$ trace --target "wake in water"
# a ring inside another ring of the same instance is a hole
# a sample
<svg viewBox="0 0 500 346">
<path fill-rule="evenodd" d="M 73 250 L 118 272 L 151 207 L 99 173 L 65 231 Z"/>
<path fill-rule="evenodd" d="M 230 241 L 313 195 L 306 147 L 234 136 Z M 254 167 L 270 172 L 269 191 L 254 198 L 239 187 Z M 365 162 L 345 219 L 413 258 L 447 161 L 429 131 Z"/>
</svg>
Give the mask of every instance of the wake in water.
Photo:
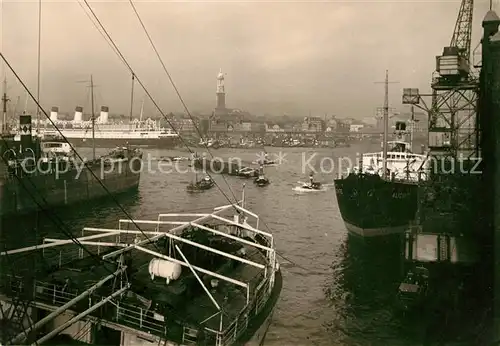
<svg viewBox="0 0 500 346">
<path fill-rule="evenodd" d="M 325 184 L 321 184 L 321 187 L 318 189 L 313 189 L 307 186 L 310 186 L 310 183 L 309 183 L 298 181 L 298 184 L 300 184 L 300 186 L 297 186 L 291 189 L 296 192 L 323 192 L 329 190 L 329 186 L 330 187 L 334 185 L 333 183 Z"/>
<path fill-rule="evenodd" d="M 305 188 L 301 186 L 297 186 L 291 189 L 296 192 L 324 192 L 328 190 L 328 188 L 324 186 L 323 186 L 319 189 L 313 189 Z"/>
</svg>

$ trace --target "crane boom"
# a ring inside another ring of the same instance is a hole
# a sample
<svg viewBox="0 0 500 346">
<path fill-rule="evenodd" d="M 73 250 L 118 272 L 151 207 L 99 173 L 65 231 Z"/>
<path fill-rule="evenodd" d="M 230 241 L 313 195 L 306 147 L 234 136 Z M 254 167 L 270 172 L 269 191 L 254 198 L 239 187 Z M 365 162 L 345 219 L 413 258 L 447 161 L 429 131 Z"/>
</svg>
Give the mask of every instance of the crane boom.
<svg viewBox="0 0 500 346">
<path fill-rule="evenodd" d="M 462 0 L 459 12 L 450 45 L 450 47 L 454 47 L 458 48 L 458 52 L 459 56 L 465 60 L 469 64 L 470 60 L 471 46 L 472 24 L 473 14 L 474 0 Z"/>
</svg>

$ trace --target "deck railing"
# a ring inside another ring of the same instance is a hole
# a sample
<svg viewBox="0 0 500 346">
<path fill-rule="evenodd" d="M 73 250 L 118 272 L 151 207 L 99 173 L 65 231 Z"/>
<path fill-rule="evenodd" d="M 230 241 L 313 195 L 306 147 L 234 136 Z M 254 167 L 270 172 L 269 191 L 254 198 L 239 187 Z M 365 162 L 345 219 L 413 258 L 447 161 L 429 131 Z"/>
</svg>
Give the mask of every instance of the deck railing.
<svg viewBox="0 0 500 346">
<path fill-rule="evenodd" d="M 159 315 L 142 304 L 133 304 L 125 303 L 118 298 L 98 309 L 92 314 L 102 319 L 118 325 L 129 327 L 162 339 L 173 339 L 174 329 L 169 333 L 168 328 L 172 321 L 166 321 L 166 316 Z M 6 295 L 12 297 L 23 295 L 27 298 L 39 303 L 48 305 L 47 309 L 55 309 L 67 303 L 82 293 L 84 288 L 76 289 L 65 283 L 51 283 L 38 280 L 27 281 L 25 277 L 9 275 L 2 275 L 0 286 L 1 291 Z M 274 282 L 274 268 L 267 268 L 267 275 L 253 279 L 258 281 L 250 293 L 249 302 L 229 324 L 224 330 L 212 330 L 208 328 L 204 328 L 207 339 L 212 345 L 221 346 L 231 345 L 246 331 L 249 323 L 264 307 L 271 293 L 271 286 Z M 89 256 L 89 253 L 71 243 L 38 250 L 37 253 L 43 256 L 44 262 L 48 263 L 53 267 L 59 268 L 76 260 Z M 80 312 L 89 308 L 105 298 L 100 295 L 93 293 L 68 309 L 72 311 Z M 103 245 L 98 244 L 86 248 L 90 253 L 98 255 L 110 249 L 109 245 L 103 240 Z M 127 234 L 121 234 L 113 237 L 116 242 L 133 243 L 134 236 Z M 266 238 L 258 235 L 260 244 L 272 247 L 272 242 Z M 274 255 L 268 255 L 267 261 L 274 261 Z M 178 336 L 182 338 L 182 330 Z M 181 329 L 186 326 L 180 325 Z M 198 329 L 204 326 L 197 326 Z"/>
<path fill-rule="evenodd" d="M 215 334 L 216 338 L 216 346 L 221 346 L 232 345 L 246 330 L 251 319 L 259 313 L 265 305 L 271 293 L 270 286 L 272 280 L 268 276 L 265 280 L 261 281 L 248 305 L 239 313 L 237 318 L 230 324 L 226 327 L 224 331 L 215 333 L 205 327 L 207 333 Z"/>
<path fill-rule="evenodd" d="M 164 317 L 153 312 L 146 308 L 125 303 L 118 301 L 112 303 L 115 308 L 110 310 L 105 307 L 97 313 L 104 314 L 110 321 L 147 332 L 159 336 L 164 336 L 166 332 Z M 62 306 L 78 296 L 82 291 L 65 287 L 64 285 L 51 283 L 35 280 L 31 297 L 25 297 L 39 303 L 45 304 L 56 308 Z M 2 278 L 2 292 L 8 296 L 16 296 L 30 292 L 30 288 L 26 287 L 25 281 L 22 277 L 9 275 Z M 69 309 L 73 311 L 85 310 L 105 298 L 96 294 L 91 294 L 88 299 L 84 299 Z"/>
</svg>

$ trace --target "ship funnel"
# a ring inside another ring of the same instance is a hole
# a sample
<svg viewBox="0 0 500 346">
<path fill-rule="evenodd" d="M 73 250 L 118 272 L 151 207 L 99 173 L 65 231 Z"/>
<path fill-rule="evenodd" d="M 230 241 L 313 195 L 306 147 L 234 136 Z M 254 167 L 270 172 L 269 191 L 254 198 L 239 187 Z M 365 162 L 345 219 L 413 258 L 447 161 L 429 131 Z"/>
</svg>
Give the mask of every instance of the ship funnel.
<svg viewBox="0 0 500 346">
<path fill-rule="evenodd" d="M 83 107 L 77 106 L 75 109 L 74 117 L 73 122 L 76 123 L 81 123 L 83 118 Z"/>
<path fill-rule="evenodd" d="M 19 129 L 21 145 L 24 148 L 31 148 L 32 144 L 32 119 L 31 115 L 20 115 L 19 121 L 20 127 Z"/>
<path fill-rule="evenodd" d="M 58 107 L 54 107 L 56 106 L 52 107 L 50 115 L 50 120 L 54 122 L 58 120 Z"/>
<path fill-rule="evenodd" d="M 108 122 L 108 114 L 109 108 L 106 106 L 102 106 L 101 109 L 99 118 L 98 122 L 103 124 Z"/>
</svg>

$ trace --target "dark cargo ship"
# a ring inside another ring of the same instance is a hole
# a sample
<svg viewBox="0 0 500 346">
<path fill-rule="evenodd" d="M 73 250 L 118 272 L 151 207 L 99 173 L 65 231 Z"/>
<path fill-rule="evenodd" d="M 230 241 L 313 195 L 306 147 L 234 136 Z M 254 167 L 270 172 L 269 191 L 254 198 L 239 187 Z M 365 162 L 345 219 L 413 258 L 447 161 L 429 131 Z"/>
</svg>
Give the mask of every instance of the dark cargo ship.
<svg viewBox="0 0 500 346">
<path fill-rule="evenodd" d="M 50 147 L 57 149 L 60 143 L 54 142 L 41 143 L 39 138 L 32 136 L 30 115 L 20 115 L 20 141 L 14 140 L 14 136 L 3 136 L 0 145 L 0 154 L 3 158 L 0 162 L 0 213 L 1 217 L 33 212 L 41 207 L 50 208 L 89 200 L 105 196 L 109 193 L 116 194 L 138 188 L 142 166 L 142 153 L 138 150 L 124 147 L 115 149 L 109 154 L 84 164 L 75 160 L 71 153 L 58 152 Z M 106 188 L 102 186 L 95 176 L 99 178 Z"/>
<path fill-rule="evenodd" d="M 418 183 L 428 178 L 429 161 L 426 155 L 413 153 L 412 148 L 412 141 L 406 143 L 405 138 L 407 134 L 406 123 L 401 121 L 395 123 L 397 141 L 388 141 L 388 72 L 386 72 L 384 114 L 384 138 L 382 143 L 383 151 L 363 154 L 359 167 L 350 172 L 347 176 L 334 181 L 339 209 L 345 224 L 349 232 L 365 237 L 380 236 L 404 232 L 411 221 L 415 219 L 418 206 Z M 410 138 L 414 137 L 410 132 Z"/>
<path fill-rule="evenodd" d="M 418 187 L 417 183 L 385 180 L 381 176 L 367 173 L 351 173 L 346 178 L 334 180 L 339 209 L 347 229 L 350 232 L 365 237 L 378 236 L 404 232 L 410 221 L 414 219 L 418 205 L 417 201 Z"/>
</svg>

